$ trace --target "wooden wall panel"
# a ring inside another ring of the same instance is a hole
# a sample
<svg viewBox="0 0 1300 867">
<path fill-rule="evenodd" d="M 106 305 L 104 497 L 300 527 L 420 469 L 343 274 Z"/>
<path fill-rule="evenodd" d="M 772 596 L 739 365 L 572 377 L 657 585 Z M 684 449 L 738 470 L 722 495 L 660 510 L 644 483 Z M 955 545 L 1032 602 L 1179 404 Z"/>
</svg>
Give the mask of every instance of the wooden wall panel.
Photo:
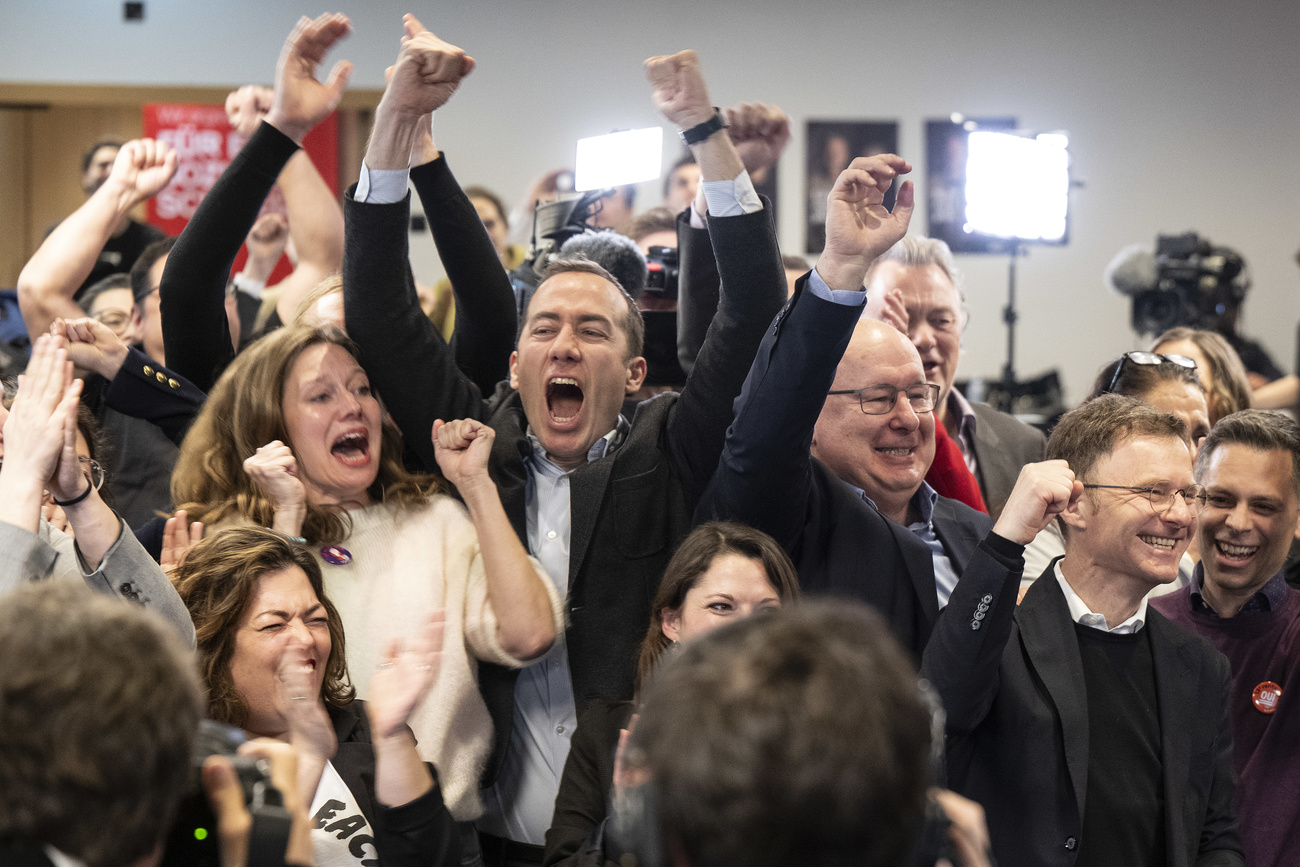
<svg viewBox="0 0 1300 867">
<path fill-rule="evenodd" d="M 29 110 L 14 108 L 0 109 L 0 166 L 4 167 L 0 186 L 0 288 L 13 288 L 23 264 L 29 254 L 29 227 L 28 126 Z"/>
<path fill-rule="evenodd" d="M 142 106 L 148 102 L 196 102 L 222 104 L 227 88 L 36 85 L 0 83 L 0 219 L 0 288 L 14 288 L 21 268 L 43 239 L 46 231 L 85 201 L 80 184 L 80 161 L 85 149 L 102 138 L 132 139 L 142 135 Z M 340 107 L 340 190 L 355 182 L 373 110 L 382 94 L 379 90 L 348 90 Z M 143 205 L 134 218 L 144 220 Z"/>
</svg>

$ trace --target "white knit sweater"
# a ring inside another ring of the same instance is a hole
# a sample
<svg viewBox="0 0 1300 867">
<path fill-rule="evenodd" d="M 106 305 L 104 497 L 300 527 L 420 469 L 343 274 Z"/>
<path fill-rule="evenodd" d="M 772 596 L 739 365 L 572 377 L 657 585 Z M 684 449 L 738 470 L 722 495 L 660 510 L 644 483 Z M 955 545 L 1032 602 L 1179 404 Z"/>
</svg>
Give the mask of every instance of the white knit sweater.
<svg viewBox="0 0 1300 867">
<path fill-rule="evenodd" d="M 313 549 L 323 571 L 325 591 L 340 613 L 346 637 L 346 661 L 360 699 L 367 698 L 371 677 L 386 644 L 393 637 L 405 638 L 416 633 L 432 610 L 446 608 L 446 625 L 440 673 L 426 700 L 412 712 L 409 724 L 418 742 L 419 755 L 436 766 L 446 806 L 457 820 L 475 819 L 482 811 L 477 785 L 492 743 L 492 723 L 477 686 L 477 659 L 519 668 L 527 664 L 508 655 L 497 641 L 497 619 L 488 601 L 484 569 L 475 530 L 463 505 L 448 496 L 435 495 L 427 506 L 411 510 L 379 504 L 351 511 L 352 534 L 340 545 L 352 554 L 351 563 L 336 566 L 321 559 L 318 547 Z M 534 560 L 540 578 L 551 597 L 558 635 L 563 628 L 563 603 Z"/>
</svg>

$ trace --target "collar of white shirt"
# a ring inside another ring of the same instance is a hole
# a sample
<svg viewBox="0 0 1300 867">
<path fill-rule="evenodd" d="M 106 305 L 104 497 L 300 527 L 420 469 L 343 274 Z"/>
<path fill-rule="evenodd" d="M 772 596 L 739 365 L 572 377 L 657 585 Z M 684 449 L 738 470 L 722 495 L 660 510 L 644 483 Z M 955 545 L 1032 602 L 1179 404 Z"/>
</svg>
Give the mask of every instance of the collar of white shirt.
<svg viewBox="0 0 1300 867">
<path fill-rule="evenodd" d="M 1147 615 L 1147 600 L 1144 596 L 1135 614 L 1113 628 L 1109 627 L 1104 615 L 1091 611 L 1070 585 L 1063 575 L 1060 566 L 1061 561 L 1057 560 L 1054 565 L 1055 576 L 1065 596 L 1071 617 L 1074 622 L 1103 631 L 1118 634 L 1134 634 L 1143 628 Z"/>
</svg>

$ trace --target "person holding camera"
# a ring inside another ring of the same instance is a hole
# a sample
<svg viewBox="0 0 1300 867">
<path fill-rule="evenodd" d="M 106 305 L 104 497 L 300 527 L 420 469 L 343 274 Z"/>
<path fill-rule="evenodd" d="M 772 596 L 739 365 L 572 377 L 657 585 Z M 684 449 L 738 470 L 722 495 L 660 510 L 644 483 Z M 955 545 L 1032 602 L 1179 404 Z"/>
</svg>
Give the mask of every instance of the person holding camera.
<svg viewBox="0 0 1300 867">
<path fill-rule="evenodd" d="M 158 863 L 180 802 L 195 785 L 191 765 L 197 729 L 204 710 L 203 691 L 189 650 L 158 616 L 68 582 L 39 582 L 5 595 L 0 617 L 0 732 L 0 862 L 8 867 L 149 867 Z M 243 790 L 227 757 L 211 755 L 203 764 L 202 783 L 215 813 L 220 860 L 223 867 L 248 866 L 251 822 Z M 297 754 L 288 746 L 252 741 L 240 748 L 241 755 L 265 762 L 291 823 L 284 852 L 277 852 L 276 864 L 308 867 L 312 864 L 306 807 L 297 794 Z"/>
<path fill-rule="evenodd" d="M 259 528 L 232 528 L 190 547 L 175 572 L 176 583 L 194 618 L 198 635 L 198 663 L 209 692 L 208 717 L 241 728 L 253 735 L 291 743 L 299 752 L 298 785 L 312 818 L 311 842 L 316 865 L 360 865 L 381 857 L 384 864 L 454 867 L 461 860 L 457 829 L 442 800 L 435 769 L 420 760 L 407 719 L 437 678 L 442 648 L 443 620 L 441 611 L 406 645 L 392 637 L 370 682 L 369 701 L 357 701 L 346 668 L 342 620 L 324 593 L 321 569 L 312 555 L 275 532 Z"/>
</svg>

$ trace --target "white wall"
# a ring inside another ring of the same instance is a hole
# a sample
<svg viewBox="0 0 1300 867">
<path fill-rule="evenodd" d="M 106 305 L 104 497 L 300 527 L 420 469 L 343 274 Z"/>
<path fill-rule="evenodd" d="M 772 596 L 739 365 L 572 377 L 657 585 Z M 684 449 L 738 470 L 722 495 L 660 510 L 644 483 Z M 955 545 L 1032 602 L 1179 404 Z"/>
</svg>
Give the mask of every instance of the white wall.
<svg viewBox="0 0 1300 867">
<path fill-rule="evenodd" d="M 901 124 L 900 151 L 921 166 L 923 120 L 952 112 L 1018 116 L 1025 127 L 1070 131 L 1077 177 L 1088 185 L 1075 193 L 1070 246 L 1036 250 L 1021 266 L 1020 373 L 1061 367 L 1072 399 L 1080 398 L 1099 365 L 1138 342 L 1128 327 L 1129 304 L 1103 287 L 1100 272 L 1120 246 L 1191 228 L 1245 253 L 1255 276 L 1244 324 L 1289 371 L 1295 354 L 1297 268 L 1293 259 L 1300 236 L 1300 176 L 1294 155 L 1300 139 L 1300 5 L 1290 0 L 1245 0 L 1232 6 L 1187 0 L 1025 0 L 783 3 L 767 0 L 727 3 L 489 0 L 413 9 L 439 34 L 465 47 L 481 64 L 438 120 L 438 137 L 463 183 L 482 182 L 515 198 L 542 169 L 569 161 L 576 137 L 657 122 L 640 69 L 643 57 L 693 46 L 700 50 L 715 102 L 772 101 L 784 107 L 796 122 L 796 136 L 783 163 L 781 238 L 792 253 L 801 248 L 802 121 L 835 117 L 897 119 Z M 298 11 L 284 2 L 148 0 L 145 24 L 123 24 L 120 2 L 0 2 L 0 80 L 29 82 L 233 84 L 270 79 L 278 49 Z M 1005 339 L 998 312 L 1005 296 L 1006 262 L 1002 258 L 962 257 L 974 318 L 966 337 L 962 374 L 998 374 Z M 368 0 L 348 10 L 357 31 L 335 54 L 356 62 L 355 84 L 376 87 L 396 51 L 404 2 Z M 652 183 L 642 201 L 658 201 Z"/>
</svg>

